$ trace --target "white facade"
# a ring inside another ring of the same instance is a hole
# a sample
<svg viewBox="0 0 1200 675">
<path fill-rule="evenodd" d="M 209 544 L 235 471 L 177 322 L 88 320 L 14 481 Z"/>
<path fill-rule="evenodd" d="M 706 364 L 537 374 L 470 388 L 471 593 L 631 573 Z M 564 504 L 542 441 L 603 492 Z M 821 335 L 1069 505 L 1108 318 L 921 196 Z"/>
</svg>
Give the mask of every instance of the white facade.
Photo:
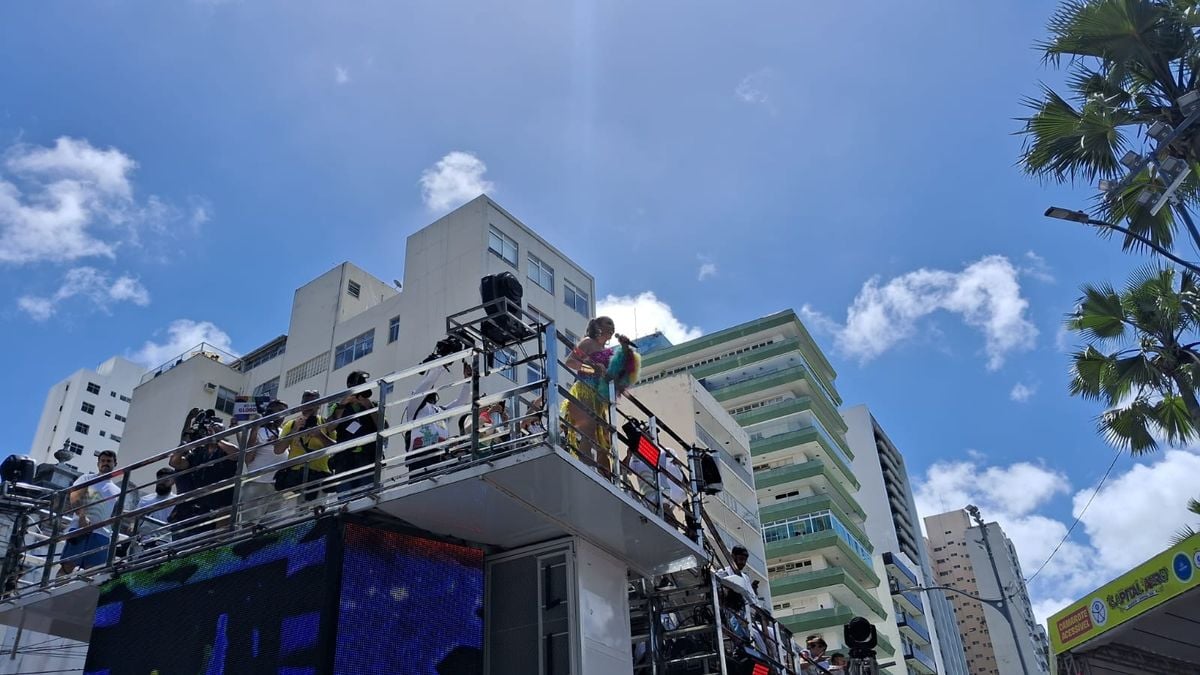
<svg viewBox="0 0 1200 675">
<path fill-rule="evenodd" d="M 846 439 L 854 453 L 853 470 L 862 485 L 857 499 L 867 514 L 865 529 L 874 549 L 875 572 L 886 582 L 876 589 L 879 601 L 890 610 L 887 620 L 875 624 L 900 650 L 891 672 L 967 674 L 965 658 L 950 604 L 938 602 L 941 591 L 903 593 L 902 588 L 929 586 L 932 575 L 928 553 L 921 533 L 915 501 L 903 457 L 866 406 L 860 405 L 840 411 L 848 427 Z M 949 611 L 949 621 L 938 621 L 937 615 Z M 950 635 L 945 638 L 940 633 L 948 631 Z"/>
<path fill-rule="evenodd" d="M 144 370 L 142 366 L 115 355 L 92 370 L 86 369 L 80 370 L 50 388 L 28 453 L 37 463 L 53 462 L 53 454 L 65 446 L 84 459 L 71 461 L 78 468 L 90 468 L 94 463 L 90 456 L 102 450 L 117 450 L 122 441 L 132 394 Z"/>
<path fill-rule="evenodd" d="M 1003 675 L 1019 675 L 1049 672 L 1049 665 L 1040 646 L 1041 642 L 1015 549 L 997 523 L 986 523 L 984 528 L 972 526 L 966 510 L 958 510 L 924 518 L 932 549 L 930 553 L 939 585 L 949 586 L 984 599 L 1008 598 L 1015 629 L 997 608 L 955 593 L 948 594 L 954 605 L 970 672 Z M 983 539 L 985 529 L 993 552 L 995 567 L 989 558 Z"/>
<path fill-rule="evenodd" d="M 198 353 L 155 376 L 153 370 L 135 392 L 125 436 L 126 464 L 176 446 L 181 425 L 190 407 L 212 408 L 224 413 L 222 402 L 237 394 L 269 394 L 296 406 L 303 390 L 316 389 L 323 394 L 343 389 L 348 373 L 361 369 L 376 377 L 418 364 L 445 334 L 447 316 L 480 304 L 480 279 L 486 275 L 509 271 L 522 282 L 526 309 L 554 321 L 560 333 L 578 340 L 594 310 L 595 278 L 490 199 L 482 195 L 408 237 L 404 264 L 403 291 L 348 262 L 331 269 L 295 291 L 287 332 L 236 360 L 204 358 Z M 523 381 L 538 375 L 523 368 L 513 375 Z"/>
<path fill-rule="evenodd" d="M 716 450 L 722 473 L 724 490 L 719 494 L 705 498 L 705 508 L 717 529 L 717 533 L 729 550 L 736 545 L 743 545 L 750 555 L 747 567 L 752 577 L 760 581 L 759 592 L 769 607 L 770 599 L 764 543 L 760 533 L 761 526 L 755 489 L 748 435 L 703 386 L 689 374 L 681 373 L 633 388 L 632 392 L 641 402 L 656 413 L 662 422 L 689 444 L 697 444 Z M 666 434 L 659 432 L 660 444 L 675 450 L 676 457 L 686 463 L 686 448 L 675 448 L 676 442 Z M 632 414 L 634 407 L 626 401 L 621 407 Z"/>
</svg>

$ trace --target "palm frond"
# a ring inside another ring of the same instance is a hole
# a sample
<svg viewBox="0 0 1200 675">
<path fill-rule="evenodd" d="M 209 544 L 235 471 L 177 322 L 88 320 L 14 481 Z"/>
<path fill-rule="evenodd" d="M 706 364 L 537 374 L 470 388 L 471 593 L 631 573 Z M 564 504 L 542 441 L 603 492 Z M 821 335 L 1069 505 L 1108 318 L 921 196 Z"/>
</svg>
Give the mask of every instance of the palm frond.
<svg viewBox="0 0 1200 675">
<path fill-rule="evenodd" d="M 1134 455 L 1150 452 L 1158 449 L 1158 443 L 1150 427 L 1154 419 L 1153 406 L 1146 399 L 1138 399 L 1123 407 L 1108 410 L 1099 416 L 1097 426 L 1098 430 L 1108 443 L 1114 447 L 1128 450 Z"/>
<path fill-rule="evenodd" d="M 1023 103 L 1034 111 L 1030 117 L 1020 119 L 1026 124 L 1021 132 L 1026 137 L 1020 161 L 1025 171 L 1031 175 L 1050 177 L 1059 182 L 1082 180 L 1093 183 L 1100 178 L 1110 178 L 1123 171 L 1118 159 L 1128 148 L 1128 142 L 1120 127 L 1138 122 L 1128 111 L 1103 105 L 1085 105 L 1078 110 L 1053 90 L 1043 86 L 1044 99 L 1025 99 Z"/>
</svg>

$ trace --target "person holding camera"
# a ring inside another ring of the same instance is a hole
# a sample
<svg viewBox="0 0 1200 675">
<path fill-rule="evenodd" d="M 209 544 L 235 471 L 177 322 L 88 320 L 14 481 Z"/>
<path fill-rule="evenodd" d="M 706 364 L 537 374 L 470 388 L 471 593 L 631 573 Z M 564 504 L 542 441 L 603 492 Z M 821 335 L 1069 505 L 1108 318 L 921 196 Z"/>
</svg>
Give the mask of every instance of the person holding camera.
<svg viewBox="0 0 1200 675">
<path fill-rule="evenodd" d="M 318 405 L 310 403 L 320 398 L 320 392 L 313 390 L 303 392 L 300 412 L 284 421 L 280 429 L 280 437 L 285 439 L 289 460 L 316 452 L 336 443 L 333 431 L 325 428 L 326 418 L 318 412 Z M 313 501 L 320 495 L 321 487 L 319 482 L 332 476 L 329 457 L 324 456 L 302 464 L 279 470 L 274 476 L 275 490 L 284 491 L 305 485 L 304 496 L 306 501 Z"/>
<path fill-rule="evenodd" d="M 472 369 L 465 361 L 462 366 L 462 377 L 466 378 L 456 399 L 447 406 L 440 405 L 437 388 L 443 374 L 450 372 L 450 364 L 428 370 L 413 391 L 405 409 L 403 418 L 406 423 L 440 415 L 446 410 L 465 405 L 470 402 Z M 423 453 L 422 449 L 444 443 L 449 437 L 447 422 L 444 417 L 405 433 L 406 447 L 408 453 L 407 466 L 413 474 L 443 460 L 447 449 L 443 447 Z M 435 351 L 422 362 L 432 361 L 465 349 L 465 345 L 456 337 L 450 335 L 437 343 Z"/>
<path fill-rule="evenodd" d="M 348 395 L 335 406 L 331 415 L 331 419 L 344 420 L 335 426 L 336 438 L 341 442 L 360 439 L 370 439 L 364 443 L 337 453 L 330 460 L 331 468 L 339 475 L 357 471 L 353 476 L 342 478 L 336 489 L 340 495 L 371 484 L 374 478 L 373 473 L 362 468 L 373 464 L 380 458 L 380 445 L 376 437 L 378 426 L 375 414 L 363 414 L 350 420 L 345 418 L 376 409 L 378 405 L 371 400 L 371 390 L 366 391 Z M 346 383 L 348 388 L 358 387 L 366 383 L 370 375 L 364 371 L 353 371 L 347 377 Z"/>
<path fill-rule="evenodd" d="M 232 478 L 236 475 L 239 447 L 225 437 L 198 444 L 187 450 L 177 449 L 168 459 L 168 465 L 178 473 L 175 477 L 176 488 L 180 494 L 196 491 Z M 176 523 L 232 506 L 232 484 L 208 494 L 185 501 L 177 505 L 171 515 L 170 522 Z M 194 407 L 189 413 L 181 437 L 181 444 L 185 445 L 210 438 L 225 428 L 213 409 L 203 410 Z M 217 521 L 208 521 L 186 528 L 188 535 L 216 528 Z"/>
</svg>

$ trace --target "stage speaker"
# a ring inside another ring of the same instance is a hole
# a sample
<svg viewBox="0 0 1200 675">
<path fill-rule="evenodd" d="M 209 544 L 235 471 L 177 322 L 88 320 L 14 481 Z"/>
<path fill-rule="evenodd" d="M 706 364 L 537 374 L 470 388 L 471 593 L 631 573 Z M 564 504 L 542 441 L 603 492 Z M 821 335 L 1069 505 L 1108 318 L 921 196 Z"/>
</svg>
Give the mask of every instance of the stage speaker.
<svg viewBox="0 0 1200 675">
<path fill-rule="evenodd" d="M 533 334 L 518 317 L 522 308 L 523 288 L 519 280 L 510 271 L 482 277 L 480 289 L 482 304 L 497 303 L 486 308 L 488 319 L 482 324 L 482 331 L 485 337 L 499 347 L 520 343 L 529 339 Z M 501 300 L 508 300 L 508 307 L 504 304 Z"/>
</svg>

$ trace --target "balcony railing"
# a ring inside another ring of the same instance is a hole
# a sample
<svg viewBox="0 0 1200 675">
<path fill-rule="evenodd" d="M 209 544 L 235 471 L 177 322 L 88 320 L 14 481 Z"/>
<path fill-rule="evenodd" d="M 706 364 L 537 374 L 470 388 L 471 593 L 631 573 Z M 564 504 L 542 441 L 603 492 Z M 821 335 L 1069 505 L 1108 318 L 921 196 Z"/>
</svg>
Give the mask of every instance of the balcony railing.
<svg viewBox="0 0 1200 675">
<path fill-rule="evenodd" d="M 246 538 L 338 510 L 365 497 L 380 502 L 382 493 L 428 480 L 430 485 L 459 472 L 490 470 L 498 461 L 547 446 L 568 452 L 595 470 L 595 479 L 613 484 L 617 491 L 655 515 L 665 527 L 693 539 L 696 531 L 685 523 L 687 505 L 692 501 L 691 467 L 665 453 L 656 466 L 639 465 L 625 450 L 628 439 L 617 423 L 616 405 L 595 418 L 591 438 L 578 436 L 576 443 L 592 442 L 591 453 L 566 441 L 565 428 L 572 425 L 559 414 L 568 402 L 581 405 L 572 390 L 558 381 L 559 369 L 544 367 L 559 351 L 554 325 L 534 325 L 525 341 L 538 340 L 532 355 L 499 368 L 537 362 L 549 377 L 486 394 L 481 391 L 488 356 L 497 346 L 476 332 L 475 343 L 453 351 L 444 350 L 417 366 L 225 429 L 213 422 L 195 423 L 180 446 L 32 500 L 24 525 L 23 543 L 9 550 L 19 565 L 7 568 L 9 599 L 79 580 L 72 568 L 88 568 L 83 574 L 145 568 L 187 553 Z M 154 493 L 158 469 L 167 463 L 175 465 L 174 484 L 192 488 L 139 508 L 139 497 Z M 315 414 L 372 392 L 378 399 L 352 413 L 339 406 L 340 419 L 322 419 Z M 293 419 L 292 432 L 260 442 L 259 432 Z M 422 401 L 440 391 L 442 401 L 459 400 L 421 416 Z M 337 460 L 333 472 L 325 472 L 326 462 L 361 452 L 352 466 Z M 261 464 L 254 459 L 264 453 L 281 455 L 277 461 Z M 189 352 L 186 358 L 208 354 L 205 347 Z M 455 330 L 468 335 L 473 326 L 460 324 Z M 265 494 L 251 485 L 272 485 Z M 364 426 L 374 431 L 358 436 Z"/>
<path fill-rule="evenodd" d="M 232 368 L 240 361 L 238 357 L 216 346 L 203 342 L 170 359 L 159 366 L 144 373 L 138 384 L 142 384 L 182 364 L 193 357 L 203 357 Z"/>
<path fill-rule="evenodd" d="M 801 537 L 831 530 L 848 545 L 850 549 L 862 559 L 869 568 L 873 566 L 870 550 L 856 538 L 844 524 L 829 510 L 814 513 L 765 524 L 762 529 L 763 537 L 766 543 Z"/>
<path fill-rule="evenodd" d="M 933 657 L 914 644 L 907 640 L 904 640 L 903 649 L 905 660 L 915 660 L 927 668 L 930 673 L 936 673 L 936 663 Z"/>
<path fill-rule="evenodd" d="M 909 613 L 903 610 L 896 612 L 896 620 L 899 627 L 904 628 L 906 627 L 921 638 L 924 644 L 930 643 L 930 635 L 927 628 L 923 623 L 920 618 Z"/>
</svg>

